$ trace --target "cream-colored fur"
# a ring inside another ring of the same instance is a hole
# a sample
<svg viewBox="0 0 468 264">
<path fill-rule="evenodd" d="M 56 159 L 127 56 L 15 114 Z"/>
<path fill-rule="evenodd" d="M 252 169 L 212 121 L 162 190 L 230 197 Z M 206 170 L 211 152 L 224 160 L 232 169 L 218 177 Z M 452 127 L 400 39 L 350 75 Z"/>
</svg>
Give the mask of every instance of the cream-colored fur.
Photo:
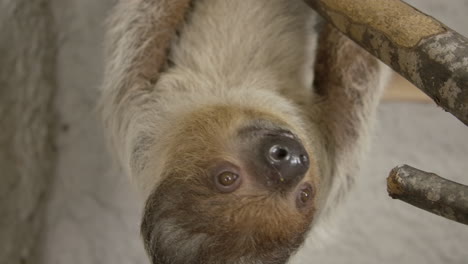
<svg viewBox="0 0 468 264">
<path fill-rule="evenodd" d="M 139 52 L 137 33 L 123 35 L 113 42 L 119 43 L 108 64 L 101 105 L 122 165 L 133 178 L 146 197 L 158 181 L 158 172 L 153 171 L 148 175 L 141 174 L 138 168 L 144 166 L 141 161 L 131 157 L 138 137 L 142 134 L 149 133 L 154 139 L 152 148 L 160 149 L 164 154 L 164 143 L 170 132 L 171 121 L 183 114 L 205 105 L 226 103 L 250 106 L 268 111 L 284 113 L 301 126 L 298 109 L 287 95 L 309 98 L 311 89 L 313 55 L 317 34 L 312 30 L 317 16 L 302 1 L 263 0 L 229 1 L 204 0 L 196 2 L 196 12 L 192 12 L 187 18 L 190 22 L 181 26 L 180 37 L 173 41 L 169 58 L 176 65 L 160 75 L 157 84 L 144 83 L 145 87 L 138 87 L 138 83 L 130 84 L 126 78 L 132 66 L 133 52 Z M 134 1 L 123 1 L 116 9 L 115 14 L 111 21 L 111 32 L 123 32 L 125 24 L 118 20 L 141 16 Z M 115 101 L 121 85 L 129 85 L 125 89 L 135 89 L 134 95 L 127 91 L 128 95 L 141 98 L 131 98 L 137 103 L 127 103 L 121 108 L 116 108 Z M 110 37 L 119 37 L 119 33 L 115 33 Z M 161 164 L 164 160 L 152 160 Z"/>
<path fill-rule="evenodd" d="M 216 145 L 205 137 L 212 131 L 201 125 L 190 134 L 191 118 L 200 112 L 221 106 L 234 109 L 237 114 L 250 110 L 268 114 L 284 123 L 302 139 L 311 156 L 312 174 L 317 176 L 316 210 L 313 231 L 328 220 L 318 215 L 328 215 L 352 183 L 365 149 L 375 110 L 388 74 L 386 68 L 365 52 L 335 30 L 326 26 L 319 40 L 318 16 L 300 0 L 198 0 L 191 3 L 187 0 L 121 0 L 110 18 L 107 65 L 101 105 L 108 134 L 122 166 L 135 182 L 147 203 L 142 227 L 148 252 L 156 262 L 178 263 L 211 258 L 203 255 L 205 245 L 212 246 L 217 240 L 203 233 L 196 242 L 186 237 L 194 232 L 178 228 L 174 223 L 184 219 L 155 220 L 154 216 L 169 210 L 170 203 L 164 203 L 155 191 L 167 188 L 164 184 L 169 176 L 168 168 L 186 172 L 197 167 L 184 164 L 173 166 L 169 157 L 174 157 L 177 144 L 190 145 L 189 138 L 201 142 L 193 150 Z M 251 251 L 238 258 L 226 259 L 224 263 L 261 263 L 261 259 Z M 284 251 L 277 254 L 269 249 L 270 263 L 282 263 L 285 259 Z M 188 157 L 187 164 L 201 158 L 196 156 L 204 152 L 195 150 L 194 153 L 182 153 Z M 174 253 L 174 246 L 187 248 L 182 252 Z M 289 255 L 295 250 L 293 246 L 285 251 Z M 213 130 L 223 126 L 213 123 Z M 163 227 L 169 225 L 173 231 L 169 232 Z M 188 174 L 186 184 L 191 183 Z M 158 206 L 157 211 L 149 211 Z"/>
</svg>

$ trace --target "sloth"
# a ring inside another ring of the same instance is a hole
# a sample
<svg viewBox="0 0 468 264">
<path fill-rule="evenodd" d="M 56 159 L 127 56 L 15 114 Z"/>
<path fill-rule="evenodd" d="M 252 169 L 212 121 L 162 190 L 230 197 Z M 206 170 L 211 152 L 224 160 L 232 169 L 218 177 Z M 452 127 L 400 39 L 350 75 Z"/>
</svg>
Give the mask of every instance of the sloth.
<svg viewBox="0 0 468 264">
<path fill-rule="evenodd" d="M 108 22 L 106 68 L 100 103 L 106 132 L 119 163 L 135 184 L 145 203 L 141 224 L 141 233 L 146 250 L 152 262 L 163 264 L 194 263 L 286 263 L 302 244 L 311 229 L 320 228 L 320 220 L 330 214 L 354 180 L 364 153 L 379 99 L 388 75 L 386 67 L 325 22 L 301 0 L 121 0 L 113 10 Z"/>
</svg>

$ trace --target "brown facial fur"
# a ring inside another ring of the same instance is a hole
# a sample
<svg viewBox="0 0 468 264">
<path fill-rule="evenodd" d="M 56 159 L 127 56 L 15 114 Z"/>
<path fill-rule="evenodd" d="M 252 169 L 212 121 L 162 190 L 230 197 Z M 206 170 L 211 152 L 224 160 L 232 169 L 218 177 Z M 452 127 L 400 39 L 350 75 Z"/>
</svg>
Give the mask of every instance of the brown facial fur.
<svg viewBox="0 0 468 264">
<path fill-rule="evenodd" d="M 175 42 L 193 43 L 201 33 L 211 32 L 207 40 L 217 40 L 219 36 L 203 26 L 185 42 L 176 37 L 177 30 L 186 27 L 191 21 L 184 22 L 192 0 L 120 0 L 109 22 L 110 28 L 107 39 L 108 54 L 101 104 L 106 129 L 124 168 L 137 183 L 154 189 L 147 199 L 141 229 L 145 245 L 153 263 L 163 264 L 174 263 L 227 263 L 245 264 L 284 263 L 303 241 L 312 220 L 335 210 L 336 204 L 356 175 L 361 155 L 384 82 L 383 71 L 375 59 L 330 26 L 326 26 L 319 39 L 315 69 L 315 89 L 300 91 L 299 82 L 290 83 L 283 79 L 296 72 L 301 57 L 292 57 L 293 52 L 303 49 L 302 37 L 307 34 L 319 34 L 317 30 L 298 31 L 297 38 L 283 37 L 285 33 L 301 28 L 301 22 L 294 25 L 274 22 L 295 20 L 297 13 L 284 20 L 281 15 L 287 11 L 283 4 L 295 1 L 212 1 L 217 5 L 228 2 L 234 6 L 217 23 L 233 17 L 235 21 L 245 21 L 244 12 L 233 15 L 234 8 L 246 3 L 261 7 L 255 16 L 263 19 L 260 25 L 255 18 L 248 26 L 238 27 L 252 31 L 237 31 L 233 38 L 250 45 L 238 51 L 234 46 L 232 58 L 247 58 L 236 68 L 247 70 L 241 75 L 231 75 L 232 61 L 225 56 L 223 61 L 230 61 L 221 79 L 215 79 L 213 87 L 233 89 L 254 71 L 261 71 L 254 79 L 279 81 L 267 86 L 272 95 L 277 88 L 288 102 L 274 99 L 267 103 L 272 108 L 263 112 L 254 107 L 249 109 L 225 105 L 202 108 L 178 120 L 152 117 L 166 114 L 159 103 L 167 103 L 169 98 L 185 98 L 194 95 L 183 93 L 195 89 L 203 95 L 196 100 L 204 101 L 204 95 L 210 95 L 208 76 L 213 78 L 213 72 L 206 76 L 188 75 L 192 79 L 184 83 L 178 81 L 187 72 L 179 73 L 169 87 L 161 85 L 161 73 L 174 50 Z M 274 128 L 284 128 L 296 133 L 306 148 L 310 157 L 309 174 L 302 180 L 313 184 L 315 196 L 312 204 L 303 212 L 295 207 L 292 195 L 271 192 L 255 183 L 247 171 L 238 190 L 231 193 L 220 193 L 214 186 L 209 170 L 220 162 L 228 161 L 245 169 L 242 152 L 247 145 L 238 136 L 238 131 L 252 124 Z M 298 109 L 301 129 L 286 122 L 297 115 L 279 116 L 276 110 L 288 104 Z M 257 64 L 247 54 L 257 54 L 267 50 L 267 63 L 281 50 L 283 54 L 268 64 Z M 180 55 L 195 54 L 202 49 L 224 55 L 216 49 L 206 49 L 206 41 L 194 47 L 179 50 Z M 252 89 L 242 95 L 248 102 L 261 101 L 262 96 L 252 97 L 261 82 L 247 82 Z M 161 131 L 170 131 L 168 144 L 151 151 L 162 136 Z M 256 41 L 260 32 L 268 33 L 260 46 Z M 192 65 L 193 55 L 177 62 Z M 154 128 L 167 125 L 173 128 L 152 133 Z M 201 60 L 198 70 L 207 68 L 211 64 Z M 221 66 L 215 63 L 212 68 L 215 72 Z M 219 31 L 232 33 L 230 22 L 228 29 Z M 200 12 L 206 12 L 211 6 L 204 6 Z M 198 86 L 192 86 L 199 79 L 203 80 Z M 270 9 L 276 2 L 278 9 Z M 149 193 L 142 187 L 145 196 Z M 176 105 L 180 102 L 171 100 Z"/>
<path fill-rule="evenodd" d="M 261 263 L 284 263 L 302 242 L 312 220 L 315 209 L 312 203 L 304 209 L 296 208 L 294 199 L 296 188 L 287 193 L 276 193 L 258 186 L 245 174 L 240 188 L 232 193 L 222 193 L 214 188 L 212 176 L 208 173 L 213 165 L 223 161 L 229 161 L 242 168 L 244 160 L 237 155 L 239 143 L 238 131 L 248 125 L 260 120 L 293 130 L 286 123 L 271 115 L 254 110 L 227 106 L 217 106 L 201 109 L 181 120 L 171 140 L 168 162 L 165 166 L 162 182 L 148 198 L 141 228 L 147 250 L 153 259 L 153 263 L 239 263 L 243 258 L 250 263 L 261 260 Z M 302 182 L 308 181 L 315 187 L 317 177 L 310 170 Z M 316 165 L 312 158 L 311 167 Z M 314 153 L 309 150 L 311 157 Z"/>
</svg>

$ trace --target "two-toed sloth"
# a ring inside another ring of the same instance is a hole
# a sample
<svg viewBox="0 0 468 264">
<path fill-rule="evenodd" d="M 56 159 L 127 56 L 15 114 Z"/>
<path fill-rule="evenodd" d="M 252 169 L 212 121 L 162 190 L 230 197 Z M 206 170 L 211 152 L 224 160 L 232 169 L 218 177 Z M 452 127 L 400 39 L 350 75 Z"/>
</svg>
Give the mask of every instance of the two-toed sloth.
<svg viewBox="0 0 468 264">
<path fill-rule="evenodd" d="M 303 242 L 310 228 L 318 228 L 316 220 L 326 214 L 353 181 L 387 74 L 385 68 L 379 62 L 328 25 L 318 27 L 318 15 L 300 0 L 120 0 L 110 17 L 107 47 L 106 72 L 101 101 L 106 128 L 121 164 L 138 186 L 146 201 L 141 226 L 145 247 L 153 263 L 165 264 L 192 263 L 285 263 Z"/>
</svg>

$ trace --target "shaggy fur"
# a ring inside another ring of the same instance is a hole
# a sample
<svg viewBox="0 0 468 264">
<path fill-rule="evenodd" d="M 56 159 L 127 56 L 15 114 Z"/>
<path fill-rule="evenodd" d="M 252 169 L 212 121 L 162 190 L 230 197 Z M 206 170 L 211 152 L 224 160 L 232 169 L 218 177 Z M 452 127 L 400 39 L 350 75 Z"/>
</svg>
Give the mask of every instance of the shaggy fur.
<svg viewBox="0 0 468 264">
<path fill-rule="evenodd" d="M 317 15 L 300 0 L 201 0 L 192 2 L 179 0 L 121 0 L 111 16 L 107 47 L 109 51 L 101 105 L 110 139 L 124 168 L 140 188 L 146 203 L 141 229 L 147 251 L 154 263 L 285 263 L 302 243 L 310 227 L 330 209 L 352 182 L 386 76 L 382 66 L 372 57 L 327 25 L 318 40 Z M 242 132 L 253 128 L 260 130 L 289 130 L 303 144 L 310 157 L 310 169 L 298 185 L 288 192 L 275 192 L 255 184 L 249 166 L 257 158 L 249 156 L 256 134 L 245 136 Z M 233 193 L 220 193 L 214 188 L 210 172 L 224 162 L 236 164 L 244 176 L 241 187 Z M 295 199 L 299 186 L 306 183 L 314 189 L 314 201 L 303 208 L 296 206 Z"/>
</svg>

